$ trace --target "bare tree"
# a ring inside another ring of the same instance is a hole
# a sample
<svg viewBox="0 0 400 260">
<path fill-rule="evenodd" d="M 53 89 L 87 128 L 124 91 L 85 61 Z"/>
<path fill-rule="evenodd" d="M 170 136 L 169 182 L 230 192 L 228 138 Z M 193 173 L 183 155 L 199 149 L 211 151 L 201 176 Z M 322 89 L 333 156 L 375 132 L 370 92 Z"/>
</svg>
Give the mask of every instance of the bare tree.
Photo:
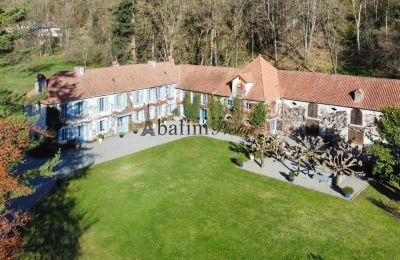
<svg viewBox="0 0 400 260">
<path fill-rule="evenodd" d="M 327 166 L 332 169 L 335 177 L 335 185 L 338 186 L 339 182 L 339 176 L 342 174 L 353 175 L 357 172 L 355 168 L 357 166 L 362 166 L 362 162 L 360 158 L 362 154 L 362 150 L 358 146 L 354 147 L 352 145 L 342 142 L 340 142 L 337 148 L 331 148 L 327 150 L 322 155 L 323 163 Z"/>
<path fill-rule="evenodd" d="M 356 27 L 356 31 L 357 47 L 357 53 L 359 54 L 361 50 L 360 29 L 361 31 L 361 26 L 362 7 L 366 4 L 366 1 L 364 0 L 351 0 L 352 4 L 352 11 Z"/>
</svg>

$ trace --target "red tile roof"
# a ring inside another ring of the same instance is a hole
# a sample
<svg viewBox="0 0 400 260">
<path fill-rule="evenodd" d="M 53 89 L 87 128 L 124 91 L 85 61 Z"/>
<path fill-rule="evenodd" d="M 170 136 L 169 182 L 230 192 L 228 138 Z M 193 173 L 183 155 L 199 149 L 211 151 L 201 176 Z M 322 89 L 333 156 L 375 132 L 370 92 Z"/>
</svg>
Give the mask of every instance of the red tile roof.
<svg viewBox="0 0 400 260">
<path fill-rule="evenodd" d="M 229 84 L 234 78 L 239 77 L 245 81 L 255 83 L 244 99 L 258 101 L 269 101 L 281 98 L 303 101 L 374 110 L 379 110 L 385 106 L 400 104 L 400 80 L 325 74 L 321 73 L 286 71 L 278 71 L 273 66 L 260 56 L 243 68 L 238 70 L 234 68 L 188 65 L 175 65 L 172 61 L 153 64 L 139 64 L 87 70 L 83 76 L 77 76 L 75 72 L 60 72 L 49 78 L 48 83 L 49 97 L 43 103 L 57 103 L 85 98 L 125 92 L 152 87 L 176 83 L 178 88 L 223 96 L 232 96 Z M 354 102 L 352 93 L 357 90 L 362 91 L 364 97 L 361 103 Z M 32 91 L 26 95 L 33 95 Z"/>
<path fill-rule="evenodd" d="M 49 98 L 43 101 L 45 103 L 56 103 L 92 97 L 106 95 L 114 93 L 121 93 L 145 88 L 154 87 L 176 83 L 178 79 L 177 67 L 172 62 L 163 62 L 154 64 L 140 64 L 128 65 L 117 67 L 110 67 L 86 70 L 83 76 L 79 76 L 74 72 L 60 72 L 49 78 L 48 83 Z"/>
<path fill-rule="evenodd" d="M 383 107 L 400 104 L 400 80 L 379 78 L 361 77 L 356 76 L 338 75 L 319 73 L 287 71 L 278 71 L 281 90 L 281 97 L 288 99 L 326 104 L 349 107 L 354 107 L 363 109 L 380 111 Z M 352 94 L 357 90 L 361 90 L 363 94 L 363 99 L 360 103 L 354 102 Z"/>
<path fill-rule="evenodd" d="M 254 83 L 254 85 L 251 89 L 249 93 L 245 97 L 245 99 L 259 101 L 271 101 L 280 98 L 279 82 L 278 75 L 278 70 L 263 58 L 260 56 L 242 69 L 235 73 L 235 77 L 236 76 L 240 77 L 248 83 Z"/>
<path fill-rule="evenodd" d="M 192 65 L 179 65 L 179 80 L 177 86 L 179 88 L 185 89 L 193 91 L 223 96 L 230 96 L 231 92 L 229 86 L 227 85 L 236 70 L 235 68 L 223 67 L 206 66 Z"/>
</svg>

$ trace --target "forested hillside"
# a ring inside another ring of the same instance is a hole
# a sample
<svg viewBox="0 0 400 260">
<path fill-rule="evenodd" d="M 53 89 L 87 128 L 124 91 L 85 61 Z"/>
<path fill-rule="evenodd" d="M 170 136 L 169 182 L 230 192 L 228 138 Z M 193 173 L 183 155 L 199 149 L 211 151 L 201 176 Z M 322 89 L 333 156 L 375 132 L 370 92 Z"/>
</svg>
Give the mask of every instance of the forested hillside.
<svg viewBox="0 0 400 260">
<path fill-rule="evenodd" d="M 145 62 L 149 60 L 165 60 L 172 55 L 176 62 L 220 66 L 241 66 L 261 53 L 279 68 L 283 69 L 316 71 L 390 77 L 400 77 L 400 0 L 197 0 L 15 0 L 3 1 L 3 8 L 25 6 L 27 10 L 26 22 L 39 21 L 56 23 L 63 30 L 63 38 L 56 43 L 49 42 L 37 52 L 43 55 L 61 52 L 76 64 L 100 63 L 108 66 L 116 56 L 121 63 Z"/>
</svg>

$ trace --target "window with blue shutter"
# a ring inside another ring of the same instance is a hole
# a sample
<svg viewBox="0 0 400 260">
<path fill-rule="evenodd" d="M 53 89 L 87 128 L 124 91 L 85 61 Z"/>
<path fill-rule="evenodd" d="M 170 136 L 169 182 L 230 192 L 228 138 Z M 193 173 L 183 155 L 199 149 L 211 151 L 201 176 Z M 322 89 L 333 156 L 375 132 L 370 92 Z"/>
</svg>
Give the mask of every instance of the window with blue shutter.
<svg viewBox="0 0 400 260">
<path fill-rule="evenodd" d="M 73 107 L 73 103 L 68 103 L 67 106 L 67 118 L 69 119 L 73 119 L 74 117 L 74 112 L 73 114 L 74 110 Z"/>
<path fill-rule="evenodd" d="M 109 103 L 109 97 L 104 97 L 104 111 L 107 112 L 110 110 Z"/>
<path fill-rule="evenodd" d="M 123 94 L 122 103 L 123 101 L 123 107 L 126 108 L 127 106 L 128 100 L 128 96 L 125 92 L 125 94 Z"/>
<path fill-rule="evenodd" d="M 119 95 L 114 95 L 114 109 L 117 110 L 119 109 L 119 105 L 118 98 L 119 100 Z"/>
<path fill-rule="evenodd" d="M 90 124 L 85 124 L 84 127 L 84 141 L 89 141 L 90 139 Z"/>
<path fill-rule="evenodd" d="M 97 100 L 97 112 L 101 112 L 105 111 L 106 104 L 105 103 L 105 98 L 103 97 L 99 98 Z"/>
</svg>

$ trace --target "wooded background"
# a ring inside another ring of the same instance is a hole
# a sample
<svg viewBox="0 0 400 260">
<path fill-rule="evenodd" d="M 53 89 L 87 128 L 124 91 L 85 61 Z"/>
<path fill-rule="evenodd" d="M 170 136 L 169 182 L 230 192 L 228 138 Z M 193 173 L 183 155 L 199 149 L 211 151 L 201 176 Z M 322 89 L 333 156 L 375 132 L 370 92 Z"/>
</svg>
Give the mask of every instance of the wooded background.
<svg viewBox="0 0 400 260">
<path fill-rule="evenodd" d="M 58 45 L 60 50 L 77 64 L 98 63 L 109 66 L 115 56 L 122 63 L 146 62 L 150 60 L 165 60 L 172 55 L 177 63 L 186 63 L 219 66 L 232 66 L 237 67 L 247 63 L 261 53 L 279 69 L 303 70 L 387 77 L 400 77 L 400 0 L 207 0 L 34 0 L 10 0 L 2 4 L 9 8 L 24 5 L 28 8 L 27 21 L 53 22 L 60 26 L 64 34 Z"/>
</svg>

